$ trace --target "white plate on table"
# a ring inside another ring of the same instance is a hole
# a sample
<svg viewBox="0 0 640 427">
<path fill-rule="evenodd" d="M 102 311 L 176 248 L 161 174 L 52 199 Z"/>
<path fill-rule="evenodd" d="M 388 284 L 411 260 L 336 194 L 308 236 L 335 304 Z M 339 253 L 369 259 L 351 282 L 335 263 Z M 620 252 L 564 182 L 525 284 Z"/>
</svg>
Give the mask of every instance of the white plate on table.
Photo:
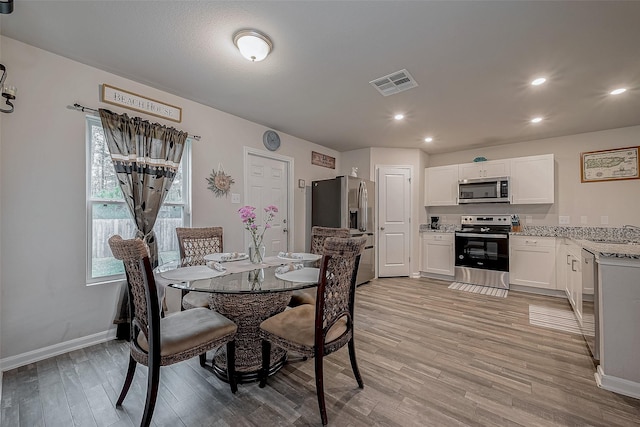
<svg viewBox="0 0 640 427">
<path fill-rule="evenodd" d="M 319 260 L 322 256 L 318 254 L 304 253 L 295 253 L 293 254 L 301 257 L 299 258 L 294 258 L 286 257 L 278 255 L 277 258 L 284 260 L 297 262 L 295 261 L 301 262 L 314 261 Z"/>
<path fill-rule="evenodd" d="M 160 273 L 161 277 L 167 280 L 178 281 L 191 281 L 209 279 L 223 275 L 225 272 L 214 270 L 206 266 L 198 265 L 200 266 L 190 266 L 178 268 Z"/>
<path fill-rule="evenodd" d="M 208 261 L 221 262 L 231 262 L 245 260 L 249 258 L 248 254 L 245 253 L 243 256 L 240 256 L 236 258 L 230 259 L 222 259 L 223 255 L 227 255 L 230 253 L 214 253 L 212 254 L 208 254 L 203 257 L 204 259 Z"/>
<path fill-rule="evenodd" d="M 299 283 L 314 283 L 314 284 L 318 282 L 319 272 L 319 268 L 306 267 L 301 269 L 279 274 L 280 273 L 275 273 L 275 277 L 282 280 Z"/>
</svg>

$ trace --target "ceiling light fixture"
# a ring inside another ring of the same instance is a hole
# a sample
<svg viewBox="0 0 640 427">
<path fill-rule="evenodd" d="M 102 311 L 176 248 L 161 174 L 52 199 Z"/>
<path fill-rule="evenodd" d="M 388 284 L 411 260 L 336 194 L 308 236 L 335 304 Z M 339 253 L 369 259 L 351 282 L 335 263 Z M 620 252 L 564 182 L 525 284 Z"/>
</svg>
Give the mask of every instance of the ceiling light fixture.
<svg viewBox="0 0 640 427">
<path fill-rule="evenodd" d="M 541 85 L 546 82 L 546 78 L 542 77 L 538 78 L 537 78 L 531 82 L 531 85 L 537 86 Z"/>
<path fill-rule="evenodd" d="M 613 90 L 608 94 L 613 95 L 618 95 L 623 93 L 626 92 L 627 89 L 625 88 L 618 88 L 614 90 Z"/>
<path fill-rule="evenodd" d="M 256 30 L 250 29 L 246 29 L 238 31 L 234 34 L 233 41 L 235 45 L 239 50 L 243 57 L 253 62 L 261 61 L 266 58 L 273 48 L 273 44 L 268 36 Z"/>
<path fill-rule="evenodd" d="M 433 141 L 433 138 L 431 137 L 427 137 L 423 140 L 428 143 Z"/>
<path fill-rule="evenodd" d="M 531 118 L 531 123 L 539 123 L 544 119 L 541 117 L 536 117 L 532 119 Z"/>
<path fill-rule="evenodd" d="M 394 119 L 399 121 L 400 120 L 404 119 L 404 115 L 402 114 L 396 114 L 394 117 Z"/>
</svg>

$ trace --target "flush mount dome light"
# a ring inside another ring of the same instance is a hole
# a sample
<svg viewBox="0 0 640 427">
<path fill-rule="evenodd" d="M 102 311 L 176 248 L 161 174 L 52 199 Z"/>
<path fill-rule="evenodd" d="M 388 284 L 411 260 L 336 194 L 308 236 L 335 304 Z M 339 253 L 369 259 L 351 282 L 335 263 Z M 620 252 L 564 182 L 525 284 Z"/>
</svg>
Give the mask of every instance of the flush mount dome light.
<svg viewBox="0 0 640 427">
<path fill-rule="evenodd" d="M 394 117 L 395 120 L 400 121 L 398 120 L 402 120 L 404 119 L 404 115 L 402 114 L 396 114 Z"/>
<path fill-rule="evenodd" d="M 613 90 L 612 91 L 608 93 L 610 93 L 610 95 L 618 95 L 623 93 L 626 92 L 627 89 L 625 88 L 618 88 Z"/>
<path fill-rule="evenodd" d="M 248 29 L 238 31 L 234 36 L 233 41 L 234 43 L 239 50 L 243 57 L 253 62 L 262 61 L 269 54 L 273 47 L 273 43 L 268 36 L 256 30 Z"/>
<path fill-rule="evenodd" d="M 433 141 L 433 137 L 427 137 L 423 140 L 428 143 L 429 143 Z"/>
<path fill-rule="evenodd" d="M 543 118 L 544 117 L 535 117 L 531 119 L 531 123 L 538 123 L 542 122 Z"/>
<path fill-rule="evenodd" d="M 538 77 L 540 78 L 537 78 L 531 82 L 531 85 L 538 86 L 543 84 L 546 82 L 546 78 L 542 77 Z"/>
</svg>

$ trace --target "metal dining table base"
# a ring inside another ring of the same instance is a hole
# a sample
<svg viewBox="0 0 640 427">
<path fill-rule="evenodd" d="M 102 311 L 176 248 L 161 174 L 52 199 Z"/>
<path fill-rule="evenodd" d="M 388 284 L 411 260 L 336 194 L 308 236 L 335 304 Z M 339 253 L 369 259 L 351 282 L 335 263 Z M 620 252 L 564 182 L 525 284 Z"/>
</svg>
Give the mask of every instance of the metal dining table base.
<svg viewBox="0 0 640 427">
<path fill-rule="evenodd" d="M 284 310 L 291 298 L 291 291 L 275 292 L 244 294 L 211 294 L 210 305 L 212 309 L 225 316 L 236 323 L 238 327 L 236 338 L 236 367 L 237 379 L 239 383 L 258 381 L 258 375 L 262 365 L 262 341 L 259 335 L 259 326 L 262 321 Z M 223 345 L 215 353 L 213 361 L 213 372 L 224 381 L 228 381 L 226 365 L 226 349 Z M 271 362 L 269 376 L 280 370 L 286 361 L 286 351 L 277 347 L 271 347 Z"/>
</svg>

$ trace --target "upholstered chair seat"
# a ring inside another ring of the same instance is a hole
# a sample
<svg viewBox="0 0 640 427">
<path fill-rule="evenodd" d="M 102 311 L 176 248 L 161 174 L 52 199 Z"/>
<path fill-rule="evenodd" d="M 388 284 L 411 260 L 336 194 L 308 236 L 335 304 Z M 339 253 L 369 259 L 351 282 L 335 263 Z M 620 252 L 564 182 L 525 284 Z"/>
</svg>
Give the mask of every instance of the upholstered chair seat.
<svg viewBox="0 0 640 427">
<path fill-rule="evenodd" d="M 173 314 L 160 319 L 160 354 L 163 359 L 179 356 L 184 359 L 183 353 L 198 347 L 202 343 L 220 340 L 234 335 L 237 330 L 237 325 L 223 315 L 205 308 L 196 308 Z M 148 354 L 149 347 L 144 333 L 140 332 L 137 338 L 138 346 Z M 160 360 L 163 365 L 164 360 Z M 199 354 L 195 353 L 192 357 Z"/>
<path fill-rule="evenodd" d="M 197 308 L 209 308 L 209 301 L 210 297 L 209 293 L 192 291 L 184 295 L 182 299 L 182 307 L 186 310 Z"/>
</svg>

